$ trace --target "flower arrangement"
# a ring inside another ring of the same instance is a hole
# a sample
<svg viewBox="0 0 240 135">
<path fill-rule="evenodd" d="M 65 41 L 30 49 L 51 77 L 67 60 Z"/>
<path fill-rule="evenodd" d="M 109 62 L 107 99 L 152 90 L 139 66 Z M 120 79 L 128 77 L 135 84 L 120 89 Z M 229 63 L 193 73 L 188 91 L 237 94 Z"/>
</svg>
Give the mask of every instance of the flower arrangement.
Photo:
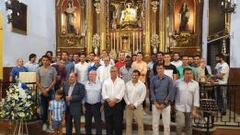
<svg viewBox="0 0 240 135">
<path fill-rule="evenodd" d="M 97 54 L 98 54 L 98 49 L 100 45 L 100 37 L 97 33 L 93 35 L 93 41 L 94 53 Z"/>
<path fill-rule="evenodd" d="M 32 93 L 33 92 L 28 89 L 23 89 L 22 87 L 14 85 L 12 85 L 7 89 L 6 98 L 0 102 L 0 119 L 13 120 L 21 120 L 28 121 L 33 119 L 34 115 L 34 110 L 36 106 L 34 105 L 35 101 L 34 97 Z"/>
<path fill-rule="evenodd" d="M 157 49 L 159 42 L 160 44 L 159 36 L 157 34 L 153 34 L 155 35 L 152 35 L 151 40 L 151 45 L 153 48 L 153 52 L 156 53 L 157 53 Z"/>
</svg>

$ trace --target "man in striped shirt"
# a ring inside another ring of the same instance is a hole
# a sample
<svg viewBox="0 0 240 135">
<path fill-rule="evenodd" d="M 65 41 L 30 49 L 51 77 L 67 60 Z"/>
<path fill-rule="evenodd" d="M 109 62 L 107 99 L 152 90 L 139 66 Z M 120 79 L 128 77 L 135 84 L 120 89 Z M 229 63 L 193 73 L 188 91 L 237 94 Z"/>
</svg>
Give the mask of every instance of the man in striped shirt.
<svg viewBox="0 0 240 135">
<path fill-rule="evenodd" d="M 54 134 L 62 134 L 62 124 L 66 123 L 65 122 L 64 113 L 65 113 L 66 107 L 64 100 L 62 100 L 63 95 L 63 91 L 59 90 L 57 91 L 56 91 L 55 95 L 55 99 L 51 101 L 50 102 L 49 110 L 50 114 L 50 128 L 51 126 L 54 130 Z"/>
</svg>

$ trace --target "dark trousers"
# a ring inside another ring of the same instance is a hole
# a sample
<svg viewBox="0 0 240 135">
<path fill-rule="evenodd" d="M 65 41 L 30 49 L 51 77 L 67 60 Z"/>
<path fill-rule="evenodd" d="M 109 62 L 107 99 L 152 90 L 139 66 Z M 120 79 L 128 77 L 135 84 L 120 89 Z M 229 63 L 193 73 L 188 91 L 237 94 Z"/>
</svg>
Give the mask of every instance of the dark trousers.
<svg viewBox="0 0 240 135">
<path fill-rule="evenodd" d="M 40 97 L 40 104 L 41 116 L 42 124 L 46 124 L 48 120 L 48 115 L 49 101 L 53 99 L 54 92 L 52 91 L 51 90 L 48 94 L 48 96 L 46 97 L 41 94 Z"/>
<path fill-rule="evenodd" d="M 219 110 L 221 113 L 226 113 L 227 107 L 227 86 L 219 86 L 215 89 L 214 93 L 215 91 L 215 99 L 216 99 Z"/>
<path fill-rule="evenodd" d="M 113 108 L 109 107 L 107 102 L 105 102 L 104 105 L 104 109 L 106 125 L 107 135 L 122 135 L 122 131 L 123 125 L 122 126 L 123 116 L 123 106 L 122 102 L 117 103 Z"/>
<path fill-rule="evenodd" d="M 70 112 L 67 111 L 66 114 L 66 135 L 72 135 L 73 121 L 74 119 L 74 124 L 76 132 L 76 135 L 81 135 L 80 130 L 80 123 L 81 115 L 71 115 Z"/>
<path fill-rule="evenodd" d="M 92 131 L 91 133 L 92 127 L 92 117 L 94 117 L 95 124 L 96 130 L 96 135 L 102 135 L 102 125 L 101 114 L 100 110 L 101 106 L 101 103 L 91 104 L 85 103 L 86 112 L 85 113 L 85 125 L 86 135 L 92 135 Z"/>
</svg>

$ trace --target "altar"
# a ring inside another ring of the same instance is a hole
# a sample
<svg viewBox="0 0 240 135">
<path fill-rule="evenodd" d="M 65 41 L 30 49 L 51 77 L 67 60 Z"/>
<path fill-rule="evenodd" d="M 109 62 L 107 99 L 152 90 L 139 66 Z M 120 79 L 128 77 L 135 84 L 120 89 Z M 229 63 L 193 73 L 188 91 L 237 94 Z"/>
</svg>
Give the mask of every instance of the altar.
<svg viewBox="0 0 240 135">
<path fill-rule="evenodd" d="M 156 53 L 157 51 L 168 52 L 177 51 L 185 54 L 200 53 L 201 37 L 201 20 L 200 16 L 202 3 L 197 0 L 174 0 L 170 1 L 152 0 L 57 0 L 56 3 L 57 25 L 57 52 L 65 51 L 74 52 L 94 52 L 98 54 L 103 50 L 113 51 L 117 52 L 122 51 L 131 54 L 141 51 L 146 58 L 150 58 L 151 53 Z"/>
</svg>

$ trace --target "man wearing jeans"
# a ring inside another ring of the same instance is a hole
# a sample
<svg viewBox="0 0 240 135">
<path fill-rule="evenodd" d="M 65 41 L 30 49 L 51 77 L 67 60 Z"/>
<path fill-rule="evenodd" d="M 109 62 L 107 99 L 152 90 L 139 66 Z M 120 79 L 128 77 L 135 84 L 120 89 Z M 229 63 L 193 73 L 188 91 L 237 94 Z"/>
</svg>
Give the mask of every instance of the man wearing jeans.
<svg viewBox="0 0 240 135">
<path fill-rule="evenodd" d="M 188 67 L 183 70 L 184 77 L 183 79 L 179 79 L 176 83 L 176 96 L 175 100 L 176 118 L 176 127 L 177 135 L 182 135 L 182 131 L 184 127 L 185 131 L 185 135 L 192 135 L 192 119 L 197 116 L 196 110 L 197 112 L 197 107 L 199 107 L 199 86 L 198 82 L 194 81 L 193 78 L 193 73 L 191 68 Z"/>
<path fill-rule="evenodd" d="M 213 83 L 217 85 L 220 85 L 216 91 L 215 89 L 215 98 L 216 98 L 219 110 L 220 111 L 222 115 L 226 115 L 227 105 L 227 86 L 220 86 L 223 85 L 227 85 L 229 76 L 229 66 L 224 60 L 224 56 L 223 54 L 220 54 L 216 55 L 216 61 L 218 62 L 215 68 L 217 74 L 212 77 L 217 80 L 212 80 L 212 84 Z M 215 82 L 216 81 L 218 82 Z"/>
<path fill-rule="evenodd" d="M 173 87 L 173 81 L 171 78 L 164 74 L 164 69 L 165 71 L 164 65 L 160 63 L 159 62 L 156 66 L 157 74 L 156 76 L 152 77 L 150 84 L 151 98 L 153 104 L 152 107 L 152 113 L 153 117 L 152 119 L 153 135 L 159 135 L 159 122 L 160 114 L 162 114 L 164 130 L 164 135 L 170 135 L 170 109 L 171 111 L 170 103 L 173 102 L 175 93 Z"/>
<path fill-rule="evenodd" d="M 55 69 L 56 68 L 51 67 L 50 64 L 50 58 L 46 55 L 45 54 L 42 58 L 42 62 L 43 66 L 42 66 L 38 69 L 36 75 L 37 73 L 37 79 L 36 83 L 39 91 L 40 93 L 40 105 L 41 111 L 42 129 L 44 131 L 48 130 L 47 129 L 48 111 L 48 107 L 49 101 L 53 99 L 54 95 L 54 86 L 56 82 L 57 73 Z"/>
</svg>

